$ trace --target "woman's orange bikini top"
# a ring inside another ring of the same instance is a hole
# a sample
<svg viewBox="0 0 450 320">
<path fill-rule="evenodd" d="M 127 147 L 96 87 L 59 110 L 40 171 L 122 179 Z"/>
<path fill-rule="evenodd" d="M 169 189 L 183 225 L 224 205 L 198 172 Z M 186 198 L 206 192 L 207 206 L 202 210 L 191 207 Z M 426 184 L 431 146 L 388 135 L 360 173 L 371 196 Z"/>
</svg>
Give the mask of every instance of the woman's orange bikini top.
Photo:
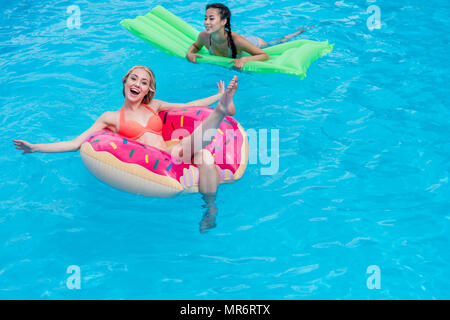
<svg viewBox="0 0 450 320">
<path fill-rule="evenodd" d="M 154 113 L 149 119 L 147 125 L 144 127 L 139 123 L 133 120 L 126 121 L 123 106 L 120 111 L 119 134 L 129 139 L 136 140 L 140 137 L 146 132 L 150 132 L 155 134 L 162 135 L 162 127 L 163 123 L 162 123 L 161 119 L 155 111 L 151 107 L 147 106 L 149 105 L 141 104 Z"/>
</svg>

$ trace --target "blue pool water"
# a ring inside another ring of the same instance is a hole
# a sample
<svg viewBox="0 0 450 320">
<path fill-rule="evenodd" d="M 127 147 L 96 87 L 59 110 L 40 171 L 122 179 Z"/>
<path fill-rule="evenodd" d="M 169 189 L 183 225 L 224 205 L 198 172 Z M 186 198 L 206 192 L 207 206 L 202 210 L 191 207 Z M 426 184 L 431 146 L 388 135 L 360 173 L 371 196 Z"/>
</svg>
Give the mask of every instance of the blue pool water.
<svg viewBox="0 0 450 320">
<path fill-rule="evenodd" d="M 236 119 L 247 129 L 261 130 L 279 130 L 279 166 L 274 175 L 261 175 L 261 170 L 270 164 L 250 164 L 241 181 L 219 187 L 217 227 L 203 234 L 198 231 L 203 212 L 201 195 L 185 195 L 172 199 L 147 198 L 118 191 L 98 181 L 83 166 L 79 153 L 20 155 L 10 140 L 23 139 L 37 144 L 72 139 L 88 128 L 102 112 L 119 109 L 123 104 L 121 78 L 132 65 L 143 64 L 153 68 L 157 79 L 157 98 L 172 102 L 186 102 L 215 94 L 217 80 L 229 80 L 236 72 L 208 65 L 197 65 L 166 55 L 119 27 L 120 20 L 144 14 L 159 3 L 201 30 L 205 3 L 186 1 L 21 1 L 0 2 L 0 82 L 1 125 L 0 136 L 0 299 L 446 299 L 450 298 L 449 207 L 450 114 L 448 101 L 449 65 L 448 50 L 450 5 L 444 1 L 278 1 L 258 0 L 244 6 L 241 1 L 227 1 L 233 13 L 232 29 L 240 33 L 258 35 L 267 40 L 277 39 L 303 25 L 316 26 L 297 38 L 334 42 L 334 51 L 312 64 L 304 81 L 289 75 L 240 74 Z M 81 11 L 81 28 L 71 30 L 67 25 L 67 7 L 77 4 Z M 381 11 L 381 29 L 369 30 L 367 8 L 375 4 Z M 68 266 L 80 267 L 81 289 L 68 289 Z M 380 276 L 379 288 L 370 287 L 375 276 Z M 379 272 L 367 272 L 369 266 L 376 266 Z"/>
</svg>

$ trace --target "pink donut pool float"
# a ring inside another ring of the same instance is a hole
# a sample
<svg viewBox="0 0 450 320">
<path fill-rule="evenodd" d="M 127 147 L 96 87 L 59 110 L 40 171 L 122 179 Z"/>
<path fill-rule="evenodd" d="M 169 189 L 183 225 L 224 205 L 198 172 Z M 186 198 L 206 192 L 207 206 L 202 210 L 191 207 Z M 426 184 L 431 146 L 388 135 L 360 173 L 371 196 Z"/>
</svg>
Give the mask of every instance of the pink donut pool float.
<svg viewBox="0 0 450 320">
<path fill-rule="evenodd" d="M 198 191 L 199 174 L 196 165 L 183 162 L 179 159 L 174 159 L 169 153 L 124 137 L 109 130 L 103 130 L 93 134 L 85 140 L 80 149 L 81 158 L 89 171 L 101 181 L 118 189 L 128 192 L 151 197 L 171 197 L 183 192 L 193 193 Z M 225 117 L 215 136 L 205 149 L 211 152 L 222 183 L 233 182 L 242 176 L 246 168 L 248 160 L 248 138 L 246 132 L 237 121 L 231 117 Z M 178 140 L 192 133 L 195 128 L 209 115 L 212 109 L 208 107 L 189 107 L 160 112 L 159 115 L 163 123 L 162 135 L 164 140 L 170 143 Z"/>
</svg>

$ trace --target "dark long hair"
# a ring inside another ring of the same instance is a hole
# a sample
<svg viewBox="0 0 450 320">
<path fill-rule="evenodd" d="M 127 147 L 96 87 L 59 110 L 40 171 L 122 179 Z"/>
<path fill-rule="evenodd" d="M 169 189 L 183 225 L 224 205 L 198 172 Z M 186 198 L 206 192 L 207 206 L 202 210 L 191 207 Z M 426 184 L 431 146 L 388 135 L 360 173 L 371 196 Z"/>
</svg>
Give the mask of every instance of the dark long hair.
<svg viewBox="0 0 450 320">
<path fill-rule="evenodd" d="M 231 13 L 228 7 L 222 4 L 218 3 L 212 3 L 214 4 L 209 4 L 206 6 L 206 10 L 213 8 L 218 9 L 221 20 L 222 20 L 226 19 L 227 21 L 225 25 L 225 30 L 227 31 L 228 37 L 228 45 L 232 50 L 232 58 L 235 59 L 237 55 L 237 49 L 232 37 L 231 26 Z"/>
</svg>

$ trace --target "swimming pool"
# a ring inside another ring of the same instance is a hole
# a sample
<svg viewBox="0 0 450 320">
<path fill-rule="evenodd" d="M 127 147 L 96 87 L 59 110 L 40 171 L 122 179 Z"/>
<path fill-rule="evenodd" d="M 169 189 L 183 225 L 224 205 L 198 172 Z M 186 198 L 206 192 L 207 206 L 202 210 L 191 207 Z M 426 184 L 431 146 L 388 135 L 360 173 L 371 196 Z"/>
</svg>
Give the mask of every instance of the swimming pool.
<svg viewBox="0 0 450 320">
<path fill-rule="evenodd" d="M 54 142 L 73 138 L 89 127 L 102 112 L 122 107 L 121 79 L 131 65 L 142 64 L 152 67 L 157 79 L 157 98 L 173 102 L 189 101 L 216 93 L 215 81 L 231 79 L 235 72 L 206 65 L 194 65 L 162 53 L 118 26 L 121 20 L 144 14 L 158 3 L 201 30 L 205 3 L 185 1 L 148 1 L 144 4 L 124 1 L 19 1 L 1 4 L 0 37 L 0 65 L 2 122 L 0 153 L 0 299 L 449 299 L 450 283 L 446 274 L 449 269 L 449 136 L 448 81 L 449 5 L 436 1 L 408 1 L 398 5 L 388 1 L 321 1 L 311 2 L 258 0 L 244 6 L 240 1 L 227 1 L 233 14 L 232 30 L 272 40 L 307 24 L 316 26 L 298 37 L 335 43 L 333 52 L 311 64 L 304 81 L 288 75 L 240 74 L 236 119 L 247 129 L 270 134 L 278 134 L 278 169 L 263 176 L 260 170 L 270 166 L 258 158 L 238 182 L 219 187 L 217 227 L 202 235 L 198 225 L 204 210 L 200 195 L 186 195 L 171 199 L 147 198 L 118 191 L 96 180 L 84 167 L 78 153 L 21 155 L 14 147 L 10 139 L 23 139 L 35 143 Z M 74 265 L 80 268 L 80 289 L 69 289 L 67 268 Z M 67 8 L 76 4 L 80 10 L 80 28 L 69 28 Z M 369 18 L 379 8 L 382 28 L 370 30 Z"/>
</svg>

